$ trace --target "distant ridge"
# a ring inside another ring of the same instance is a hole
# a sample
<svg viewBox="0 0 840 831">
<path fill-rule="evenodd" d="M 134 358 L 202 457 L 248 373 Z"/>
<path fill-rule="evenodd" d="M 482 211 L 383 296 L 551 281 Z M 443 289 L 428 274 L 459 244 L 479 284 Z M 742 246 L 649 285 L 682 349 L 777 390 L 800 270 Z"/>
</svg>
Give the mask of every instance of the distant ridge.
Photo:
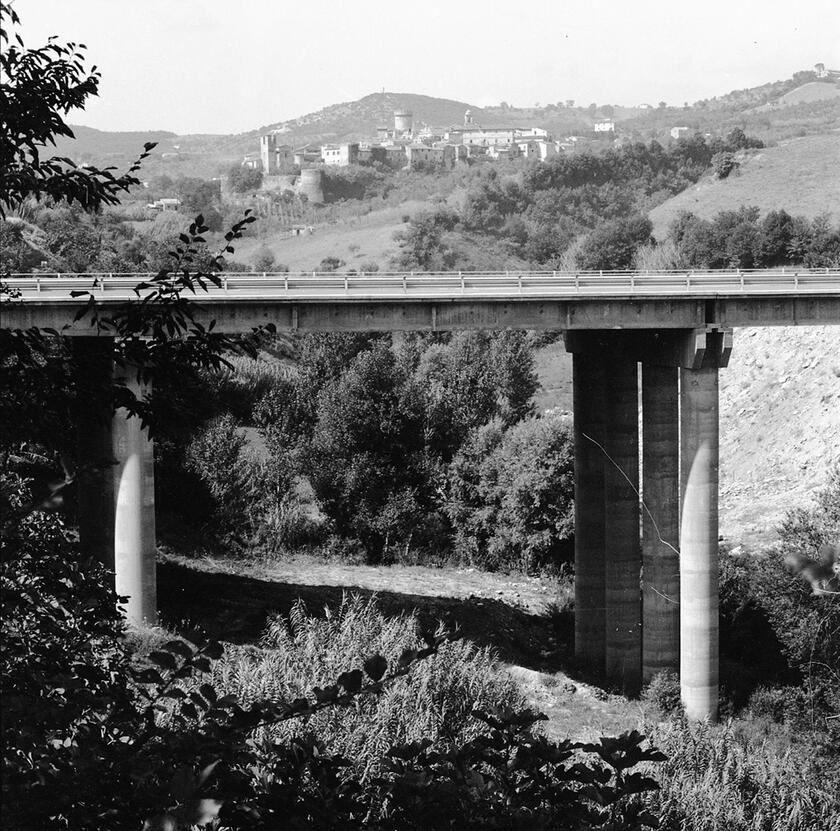
<svg viewBox="0 0 840 831">
<path fill-rule="evenodd" d="M 163 130 L 112 132 L 99 130 L 84 126 L 70 125 L 76 138 L 57 137 L 56 147 L 47 152 L 56 155 L 68 156 L 78 163 L 89 161 L 101 162 L 110 158 L 118 160 L 128 157 L 136 158 L 142 151 L 144 142 L 158 142 L 158 151 L 164 152 L 177 138 L 175 133 Z"/>
<path fill-rule="evenodd" d="M 346 140 L 370 137 L 378 126 L 393 126 L 393 114 L 395 110 L 404 109 L 413 112 L 415 124 L 426 123 L 434 127 L 444 127 L 463 124 L 465 110 L 471 110 L 476 121 L 482 122 L 484 110 L 467 102 L 411 93 L 381 92 L 367 95 L 355 101 L 339 103 L 291 120 L 266 125 L 250 133 L 251 135 L 271 131 L 280 131 L 297 138 L 313 141 L 320 139 Z"/>
</svg>

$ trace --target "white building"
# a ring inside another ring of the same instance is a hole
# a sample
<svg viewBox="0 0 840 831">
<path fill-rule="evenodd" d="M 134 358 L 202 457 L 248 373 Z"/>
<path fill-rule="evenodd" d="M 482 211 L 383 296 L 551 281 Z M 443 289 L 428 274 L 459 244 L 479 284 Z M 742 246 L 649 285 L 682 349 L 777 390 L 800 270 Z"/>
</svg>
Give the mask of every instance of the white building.
<svg viewBox="0 0 840 831">
<path fill-rule="evenodd" d="M 681 138 L 687 137 L 689 134 L 689 128 L 686 126 L 676 126 L 671 128 L 670 135 L 673 139 L 677 140 Z"/>
<path fill-rule="evenodd" d="M 614 133 L 615 131 L 615 122 L 611 119 L 603 119 L 594 123 L 594 132 L 607 133 L 607 132 Z"/>
<path fill-rule="evenodd" d="M 329 144 L 321 146 L 321 161 L 328 166 L 347 166 L 351 164 L 357 164 L 359 160 L 359 143 L 351 142 L 353 143 L 333 144 Z"/>
</svg>

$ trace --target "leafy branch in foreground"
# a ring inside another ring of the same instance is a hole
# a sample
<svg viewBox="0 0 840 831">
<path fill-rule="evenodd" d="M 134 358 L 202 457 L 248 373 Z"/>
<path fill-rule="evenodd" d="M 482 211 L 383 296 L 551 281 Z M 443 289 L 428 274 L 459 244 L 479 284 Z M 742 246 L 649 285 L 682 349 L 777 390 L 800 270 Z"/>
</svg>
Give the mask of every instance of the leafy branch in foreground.
<svg viewBox="0 0 840 831">
<path fill-rule="evenodd" d="M 63 118 L 72 110 L 82 108 L 89 97 L 97 95 L 100 76 L 95 67 L 88 73 L 83 66 L 85 44 L 61 43 L 52 37 L 44 47 L 27 49 L 18 33 L 12 33 L 11 26 L 20 26 L 19 16 L 9 3 L 0 3 L 0 111 L 3 115 L 0 121 L 0 219 L 29 197 L 78 202 L 89 210 L 118 203 L 120 194 L 140 183 L 134 175 L 156 144 L 146 143 L 142 154 L 125 174 L 115 175 L 113 166 L 102 169 L 91 166 L 79 167 L 69 158 L 57 156 L 44 159 L 40 154 L 48 144 L 55 145 L 55 136 L 74 138 L 73 132 Z"/>
<path fill-rule="evenodd" d="M 214 320 L 206 325 L 199 320 L 193 297 L 213 286 L 222 287 L 222 279 L 217 272 L 224 269 L 224 254 L 234 251 L 233 243 L 256 218 L 249 210 L 224 236 L 224 243 L 212 259 L 208 270 L 192 270 L 192 266 L 206 240 L 204 235 L 209 230 L 202 215 L 197 216 L 186 232 L 180 235 L 178 246 L 168 254 L 173 265 L 134 287 L 136 299 L 113 307 L 102 305 L 101 298 L 92 291 L 72 292 L 73 296 L 86 299 L 85 305 L 76 314 L 74 324 L 86 319 L 97 334 L 113 336 L 115 340 L 115 363 L 127 374 L 135 373 L 139 383 L 154 385 L 155 378 L 185 364 L 196 368 L 216 370 L 229 365 L 223 356 L 228 352 L 255 357 L 264 338 L 276 331 L 273 324 L 253 328 L 249 333 L 234 335 L 216 331 Z M 116 385 L 114 392 L 114 408 L 124 407 L 129 416 L 139 416 L 145 425 L 154 427 L 153 408 L 151 398 L 138 398 L 123 382 Z"/>
</svg>

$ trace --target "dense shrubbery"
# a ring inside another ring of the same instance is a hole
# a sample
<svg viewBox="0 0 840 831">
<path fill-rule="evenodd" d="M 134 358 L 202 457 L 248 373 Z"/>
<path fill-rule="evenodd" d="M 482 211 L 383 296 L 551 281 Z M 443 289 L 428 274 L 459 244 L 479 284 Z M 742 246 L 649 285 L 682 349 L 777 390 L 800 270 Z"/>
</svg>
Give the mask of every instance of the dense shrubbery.
<svg viewBox="0 0 840 831">
<path fill-rule="evenodd" d="M 570 428 L 566 420 L 553 416 L 526 419 L 504 432 L 499 421 L 475 428 L 457 454 L 449 468 L 450 496 L 445 508 L 454 528 L 455 551 L 461 560 L 484 568 L 529 571 L 555 566 L 569 559 L 569 546 L 573 528 L 573 468 Z"/>
<path fill-rule="evenodd" d="M 343 167 L 334 167 L 328 166 L 323 169 L 323 176 L 322 180 L 324 195 L 327 202 L 343 200 L 368 200 L 377 196 L 385 195 L 391 186 L 386 175 L 382 170 L 370 166 L 351 165 Z"/>
<path fill-rule="evenodd" d="M 567 428 L 554 418 L 531 418 L 536 381 L 529 336 L 514 332 L 462 332 L 449 337 L 409 336 L 395 345 L 385 336 L 307 336 L 302 340 L 298 374 L 276 385 L 258 404 L 253 415 L 265 435 L 269 452 L 311 483 L 332 530 L 345 539 L 362 541 L 370 560 L 440 558 L 452 553 L 473 564 L 496 569 L 536 569 L 558 563 L 571 532 L 571 441 Z M 482 430 L 491 432 L 494 442 L 475 443 Z"/>
<path fill-rule="evenodd" d="M 780 529 L 781 545 L 761 552 L 722 553 L 720 585 L 722 681 L 733 705 L 738 708 L 750 702 L 764 715 L 774 715 L 794 725 L 828 730 L 836 739 L 840 734 L 837 716 L 840 711 L 840 580 L 833 565 L 840 561 L 840 468 L 834 469 L 827 487 L 817 495 L 816 504 L 810 508 L 790 510 Z M 795 695 L 787 695 L 796 686 L 800 691 Z M 777 702 L 784 697 L 784 707 Z"/>
</svg>

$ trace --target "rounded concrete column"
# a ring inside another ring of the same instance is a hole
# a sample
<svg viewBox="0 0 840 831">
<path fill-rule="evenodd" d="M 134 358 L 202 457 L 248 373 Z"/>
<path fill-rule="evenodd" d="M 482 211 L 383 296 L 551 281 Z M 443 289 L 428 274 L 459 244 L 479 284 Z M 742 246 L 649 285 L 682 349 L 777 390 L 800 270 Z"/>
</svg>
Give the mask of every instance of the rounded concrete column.
<svg viewBox="0 0 840 831">
<path fill-rule="evenodd" d="M 130 623 L 155 623 L 157 619 L 156 592 L 156 553 L 153 442 L 137 417 L 127 418 L 126 411 L 121 409 L 114 415 L 112 424 L 113 452 L 117 463 L 114 474 L 115 523 L 114 529 L 115 569 L 116 594 L 128 597 L 126 616 Z M 146 392 L 138 381 L 135 368 L 124 370 L 122 378 L 126 386 L 139 398 Z"/>
<path fill-rule="evenodd" d="M 679 585 L 679 419 L 678 368 L 654 366 L 642 363 L 642 492 L 644 501 L 642 543 L 642 678 L 647 683 L 657 673 L 664 670 L 678 671 L 680 642 Z"/>
<path fill-rule="evenodd" d="M 607 678 L 617 683 L 627 695 L 637 695 L 641 687 L 641 578 L 639 476 L 638 405 L 638 363 L 617 354 L 608 358 L 606 377 L 606 447 L 608 456 L 604 468 L 605 489 L 606 623 L 606 653 L 605 668 Z"/>
<path fill-rule="evenodd" d="M 604 445 L 605 399 L 605 361 L 599 354 L 573 354 L 574 459 L 575 485 L 575 656 L 581 663 L 599 675 L 604 673 L 605 649 L 604 458 L 602 450 L 596 443 Z"/>
<path fill-rule="evenodd" d="M 683 369 L 681 375 L 681 477 L 682 503 L 680 533 L 680 629 L 681 651 L 680 667 L 681 695 L 686 714 L 690 719 L 718 719 L 719 649 L 718 592 L 718 462 L 719 458 L 718 385 L 718 368 Z"/>
</svg>

